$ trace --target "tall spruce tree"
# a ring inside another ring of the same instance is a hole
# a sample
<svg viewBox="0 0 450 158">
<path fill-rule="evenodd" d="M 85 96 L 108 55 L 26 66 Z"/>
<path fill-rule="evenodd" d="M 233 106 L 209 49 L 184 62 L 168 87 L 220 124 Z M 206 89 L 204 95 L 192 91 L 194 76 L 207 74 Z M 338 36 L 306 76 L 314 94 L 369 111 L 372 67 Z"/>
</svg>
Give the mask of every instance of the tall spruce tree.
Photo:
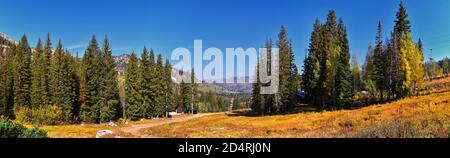
<svg viewBox="0 0 450 158">
<path fill-rule="evenodd" d="M 259 75 L 260 71 L 259 65 L 259 61 L 256 67 L 255 82 L 253 83 L 252 96 L 252 105 L 251 107 L 253 112 L 257 113 L 258 114 L 263 115 L 265 110 L 264 109 L 264 99 L 261 93 L 261 86 L 262 86 Z"/>
<path fill-rule="evenodd" d="M 129 62 L 126 69 L 125 76 L 125 103 L 125 112 L 128 119 L 135 120 L 141 118 L 141 113 L 142 97 L 140 92 L 142 87 L 141 84 L 142 77 L 141 73 L 139 69 L 139 62 L 137 57 L 135 53 L 133 52 L 130 57 Z"/>
<path fill-rule="evenodd" d="M 312 100 L 315 93 L 317 87 L 317 83 L 319 76 L 319 71 L 320 71 L 319 67 L 318 52 L 320 48 L 321 29 L 321 25 L 318 19 L 316 18 L 313 28 L 314 28 L 312 33 L 311 34 L 307 57 L 304 61 L 302 80 L 302 87 L 305 93 L 305 98 L 308 102 Z"/>
<path fill-rule="evenodd" d="M 287 32 L 284 26 L 282 26 L 278 35 L 277 47 L 279 48 L 279 90 L 277 96 L 276 111 L 279 113 L 284 113 L 288 111 L 293 107 L 295 103 L 292 99 L 295 94 L 297 93 L 293 92 L 292 83 L 294 74 L 293 73 L 293 67 L 294 57 L 291 44 L 287 37 Z"/>
<path fill-rule="evenodd" d="M 101 85 L 99 95 L 99 100 L 100 114 L 99 116 L 100 122 L 105 122 L 110 121 L 116 119 L 120 109 L 120 104 L 117 73 L 115 69 L 115 62 L 112 55 L 112 50 L 107 36 L 105 36 L 102 49 L 101 55 L 99 56 L 104 66 L 101 73 L 100 71 Z"/>
<path fill-rule="evenodd" d="M 32 75 L 31 96 L 32 108 L 37 108 L 41 106 L 42 106 L 43 101 L 41 89 L 42 85 L 43 73 L 43 68 L 44 64 L 42 59 L 43 59 L 44 54 L 43 53 L 43 48 L 42 43 L 40 39 L 38 39 L 38 41 L 33 53 L 32 58 L 32 63 L 31 67 Z"/>
<path fill-rule="evenodd" d="M 168 112 L 174 110 L 173 86 L 172 85 L 172 67 L 168 59 L 166 59 L 164 67 L 164 94 L 165 92 L 164 96 L 165 108 L 164 106 L 165 112 L 166 117 L 168 117 Z"/>
<path fill-rule="evenodd" d="M 99 100 L 100 96 L 99 95 L 100 87 L 102 79 L 99 73 L 102 72 L 103 64 L 102 60 L 98 57 L 101 51 L 99 47 L 96 39 L 94 35 L 89 43 L 82 60 L 81 66 L 80 81 L 80 99 L 81 103 L 80 110 L 80 117 L 83 122 L 87 122 L 94 123 L 99 121 L 99 115 L 100 111 L 99 104 Z"/>
<path fill-rule="evenodd" d="M 47 36 L 44 48 L 44 53 L 42 56 L 42 69 L 43 73 L 41 81 L 41 91 L 42 105 L 46 106 L 49 105 L 50 105 L 51 101 L 50 96 L 51 98 L 50 89 L 50 70 L 52 55 L 53 51 L 52 48 L 52 44 L 50 38 L 50 33 L 47 33 Z"/>
<path fill-rule="evenodd" d="M 14 108 L 25 107 L 31 107 L 31 96 L 30 92 L 31 84 L 31 76 L 32 78 L 31 69 L 31 55 L 32 51 L 28 43 L 27 37 L 24 34 L 16 49 L 15 50 L 15 54 L 13 63 L 14 83 Z"/>
<path fill-rule="evenodd" d="M 379 20 L 378 25 L 376 40 L 376 45 L 374 50 L 373 59 L 374 69 L 372 75 L 372 81 L 374 81 L 378 90 L 380 95 L 379 97 L 382 102 L 384 99 L 385 84 L 386 78 L 385 80 L 387 68 L 386 67 L 386 57 L 384 47 L 383 49 L 382 29 L 381 20 L 380 22 Z"/>
<path fill-rule="evenodd" d="M 142 117 L 149 118 L 153 117 L 154 105 L 155 105 L 154 98 L 155 96 L 152 91 L 153 86 L 155 86 L 153 81 L 156 81 L 156 79 L 152 78 L 153 68 L 154 68 L 153 63 L 154 61 L 149 60 L 149 53 L 146 47 L 144 47 L 143 52 L 141 55 L 141 64 L 140 68 L 142 76 L 141 90 L 140 92 L 142 96 L 142 100 L 141 113 Z"/>
<path fill-rule="evenodd" d="M 346 29 L 343 23 L 342 19 L 340 19 L 337 28 L 337 32 L 338 46 L 340 49 L 338 60 L 339 61 L 337 65 L 336 76 L 336 91 L 337 105 L 339 105 L 339 107 L 350 104 L 353 96 L 352 83 L 351 85 L 352 78 L 350 66 L 350 61 L 349 42 L 348 42 Z"/>
<path fill-rule="evenodd" d="M 50 93 L 52 94 L 51 98 L 51 102 L 55 105 L 61 107 L 63 114 L 64 122 L 69 123 L 74 120 L 74 112 L 76 100 L 76 88 L 73 83 L 76 83 L 76 71 L 73 66 L 72 58 L 71 54 L 66 50 L 64 52 L 61 41 L 59 41 L 54 53 L 52 57 L 52 63 L 50 69 Z"/>
<path fill-rule="evenodd" d="M 158 54 L 156 63 L 155 72 L 157 80 L 157 82 L 155 82 L 155 105 L 153 117 L 160 117 L 164 116 L 165 107 L 164 109 L 165 103 L 164 82 L 165 77 L 163 76 L 165 75 L 163 62 L 162 55 L 160 54 Z"/>
</svg>

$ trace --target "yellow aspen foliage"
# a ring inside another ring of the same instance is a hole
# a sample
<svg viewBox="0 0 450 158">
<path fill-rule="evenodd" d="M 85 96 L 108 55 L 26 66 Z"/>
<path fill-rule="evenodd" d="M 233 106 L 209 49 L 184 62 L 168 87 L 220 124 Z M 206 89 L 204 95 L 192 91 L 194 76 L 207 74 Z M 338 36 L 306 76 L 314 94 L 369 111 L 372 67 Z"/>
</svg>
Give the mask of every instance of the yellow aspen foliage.
<svg viewBox="0 0 450 158">
<path fill-rule="evenodd" d="M 402 38 L 400 42 L 400 51 L 401 63 L 404 74 L 403 82 L 402 87 L 405 92 L 410 93 L 416 93 L 416 89 L 422 84 L 424 79 L 423 60 L 422 53 L 420 49 L 416 47 L 412 40 L 411 34 L 410 33 L 406 33 Z"/>
</svg>

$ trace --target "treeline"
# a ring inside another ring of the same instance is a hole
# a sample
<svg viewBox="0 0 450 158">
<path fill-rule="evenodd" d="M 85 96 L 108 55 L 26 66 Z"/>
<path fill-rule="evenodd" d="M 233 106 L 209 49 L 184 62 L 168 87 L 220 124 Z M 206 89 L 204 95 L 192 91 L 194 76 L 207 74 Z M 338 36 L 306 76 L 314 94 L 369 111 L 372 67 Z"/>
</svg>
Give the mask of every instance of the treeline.
<svg viewBox="0 0 450 158">
<path fill-rule="evenodd" d="M 425 70 L 426 78 L 430 80 L 431 80 L 435 78 L 439 78 L 444 77 L 449 75 L 450 71 L 450 59 L 447 57 L 444 58 L 444 59 L 437 61 L 430 57 L 428 61 L 425 64 Z"/>
<path fill-rule="evenodd" d="M 296 68 L 293 62 L 292 46 L 290 41 L 286 39 L 286 30 L 282 26 L 277 43 L 280 53 L 280 86 L 279 93 L 272 95 L 260 95 L 262 84 L 259 80 L 259 70 L 257 70 L 256 81 L 253 86 L 252 111 L 261 114 L 271 114 L 291 112 L 298 102 L 297 97 L 299 85 L 304 92 L 301 101 L 317 107 L 320 110 L 330 110 L 341 109 L 347 106 L 351 106 L 366 99 L 377 102 L 396 99 L 416 94 L 424 81 L 425 75 L 425 69 L 422 43 L 420 39 L 414 44 L 411 34 L 411 27 L 406 9 L 401 2 L 396 16 L 395 25 L 390 37 L 383 41 L 381 21 L 379 22 L 375 46 L 370 46 L 364 64 L 361 68 L 355 55 L 350 59 L 349 45 L 346 28 L 342 19 L 338 18 L 333 10 L 328 11 L 326 20 L 323 24 L 316 18 L 311 35 L 307 56 L 304 61 L 303 72 L 300 78 L 296 73 Z M 448 60 L 443 60 L 440 65 L 442 72 L 448 72 Z M 265 47 L 270 51 L 272 47 L 271 41 L 269 39 Z M 267 63 L 271 63 L 269 55 Z M 432 68 L 437 70 L 440 68 Z"/>
<path fill-rule="evenodd" d="M 355 87 L 359 90 L 364 90 L 370 94 L 370 100 L 375 101 L 382 101 L 396 99 L 416 94 L 423 83 L 425 75 L 424 68 L 423 46 L 420 38 L 417 43 L 414 43 L 411 34 L 411 27 L 406 9 L 402 3 L 400 3 L 400 8 L 396 15 L 397 17 L 394 28 L 389 37 L 384 43 L 382 37 L 382 25 L 380 21 L 378 24 L 378 29 L 375 46 L 370 46 L 366 58 L 366 62 L 363 66 L 362 73 L 363 82 L 362 87 Z"/>
<path fill-rule="evenodd" d="M 360 99 L 368 96 L 371 101 L 383 101 L 401 98 L 409 95 L 416 94 L 418 89 L 423 82 L 424 78 L 424 62 L 422 50 L 423 46 L 421 41 L 414 43 L 411 36 L 411 27 L 407 12 L 403 4 L 401 2 L 394 28 L 389 39 L 383 42 L 381 21 L 379 23 L 375 46 L 370 45 L 362 71 L 355 56 L 352 57 L 352 61 L 350 62 L 349 46 L 345 28 L 341 18 L 336 26 L 336 17 L 334 11 L 329 11 L 326 22 L 322 25 L 317 19 L 314 25 L 314 29 L 312 33 L 307 57 L 304 63 L 304 71 L 302 77 L 302 88 L 305 92 L 305 101 L 316 106 L 320 109 L 339 109 L 345 106 L 350 106 Z"/>
<path fill-rule="evenodd" d="M 166 112 L 174 110 L 173 92 L 171 74 L 171 65 L 167 59 L 164 63 L 161 54 L 157 55 L 156 62 L 153 50 L 148 51 L 145 47 L 140 60 L 133 52 L 127 68 L 124 86 L 119 86 L 118 74 L 108 38 L 104 38 L 101 48 L 94 35 L 88 45 L 84 55 L 81 59 L 63 48 L 61 41 L 53 49 L 49 33 L 44 44 L 39 38 L 36 47 L 30 48 L 25 34 L 18 44 L 10 44 L 2 54 L 0 64 L 1 68 L 0 89 L 0 114 L 23 122 L 45 124 L 96 123 L 107 122 L 123 117 L 135 120 L 141 118 L 165 117 Z"/>
<path fill-rule="evenodd" d="M 101 48 L 94 35 L 91 39 L 81 59 L 63 48 L 60 40 L 54 49 L 48 33 L 45 44 L 39 39 L 35 47 L 31 48 L 25 34 L 18 44 L 12 43 L 2 43 L 0 59 L 0 114 L 26 123 L 50 124 L 91 123 L 100 123 L 115 120 L 122 117 L 126 119 L 137 120 L 143 118 L 167 117 L 169 111 L 188 112 L 214 112 L 227 110 L 229 98 L 218 96 L 212 92 L 204 93 L 197 91 L 197 85 L 183 83 L 179 85 L 172 83 L 171 73 L 172 69 L 169 60 L 164 61 L 161 53 L 155 57 L 153 49 L 144 48 L 140 58 L 133 52 L 127 65 L 124 78 L 118 75 L 110 44 L 108 39 L 105 35 Z M 194 73 L 191 80 L 195 79 Z"/>
<path fill-rule="evenodd" d="M 276 43 L 277 48 L 279 48 L 279 85 L 278 93 L 274 94 L 261 94 L 261 86 L 268 86 L 272 83 L 261 83 L 259 76 L 259 60 L 256 69 L 256 80 L 253 85 L 252 98 L 252 102 L 251 107 L 253 112 L 260 115 L 283 114 L 291 112 L 294 110 L 298 102 L 297 97 L 297 91 L 301 80 L 296 66 L 294 63 L 294 55 L 292 47 L 292 43 L 287 37 L 287 31 L 284 26 L 281 26 L 280 32 L 278 34 L 278 40 Z M 265 46 L 267 49 L 267 59 L 261 62 L 267 62 L 267 70 L 265 70 L 270 77 L 271 73 L 271 59 L 272 55 L 271 53 L 273 45 L 272 40 L 268 39 L 266 42 Z"/>
<path fill-rule="evenodd" d="M 126 115 L 128 119 L 135 120 L 142 118 L 166 117 L 168 111 L 174 109 L 173 104 L 174 106 L 173 95 L 171 73 L 172 67 L 167 59 L 164 63 L 161 53 L 155 58 L 153 49 L 147 50 L 145 46 L 141 55 L 141 59 L 138 59 L 135 53 L 132 53 L 125 72 L 125 93 Z"/>
<path fill-rule="evenodd" d="M 110 121 L 118 118 L 120 113 L 120 107 L 117 74 L 111 48 L 107 37 L 105 37 L 102 48 L 99 47 L 94 35 L 91 40 L 83 58 L 81 60 L 63 47 L 60 40 L 54 49 L 48 33 L 45 44 L 39 39 L 35 47 L 31 48 L 25 35 L 21 39 L 18 44 L 11 44 L 7 50 L 2 54 L 2 59 L 0 64 L 2 77 L 0 79 L 0 102 L 1 108 L 0 115 L 4 115 L 10 118 L 15 118 L 22 122 L 49 124 L 62 124 L 80 122 L 94 123 Z"/>
</svg>

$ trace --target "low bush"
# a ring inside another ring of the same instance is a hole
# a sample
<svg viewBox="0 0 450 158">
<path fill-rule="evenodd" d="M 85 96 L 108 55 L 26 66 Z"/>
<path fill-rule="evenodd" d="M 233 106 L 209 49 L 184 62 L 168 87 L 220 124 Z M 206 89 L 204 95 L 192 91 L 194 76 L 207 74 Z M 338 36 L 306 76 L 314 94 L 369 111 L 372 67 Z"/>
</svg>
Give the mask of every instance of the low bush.
<svg viewBox="0 0 450 158">
<path fill-rule="evenodd" d="M 25 107 L 21 107 L 14 109 L 16 120 L 22 123 L 32 124 L 53 125 L 57 125 L 67 123 L 70 119 L 65 118 L 65 116 L 61 107 L 54 105 L 50 106 L 42 106 L 42 107 L 31 110 L 30 108 Z"/>
<path fill-rule="evenodd" d="M 22 124 L 16 123 L 6 118 L 2 117 L 0 119 L 0 138 L 47 138 L 47 132 L 42 130 L 37 127 L 33 127 L 32 129 L 28 129 L 24 126 Z"/>
</svg>

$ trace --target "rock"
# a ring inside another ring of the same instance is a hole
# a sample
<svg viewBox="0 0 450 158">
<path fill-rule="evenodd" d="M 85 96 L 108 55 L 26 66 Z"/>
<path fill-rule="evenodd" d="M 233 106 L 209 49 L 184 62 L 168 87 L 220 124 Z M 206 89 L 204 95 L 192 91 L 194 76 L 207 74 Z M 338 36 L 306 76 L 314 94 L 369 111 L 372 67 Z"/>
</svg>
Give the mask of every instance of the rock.
<svg viewBox="0 0 450 158">
<path fill-rule="evenodd" d="M 108 124 L 108 126 L 117 127 L 117 124 L 114 123 L 114 121 L 110 121 Z"/>
<path fill-rule="evenodd" d="M 96 137 L 97 138 L 115 138 L 116 136 L 113 131 L 109 130 L 101 130 L 97 132 Z"/>
</svg>

